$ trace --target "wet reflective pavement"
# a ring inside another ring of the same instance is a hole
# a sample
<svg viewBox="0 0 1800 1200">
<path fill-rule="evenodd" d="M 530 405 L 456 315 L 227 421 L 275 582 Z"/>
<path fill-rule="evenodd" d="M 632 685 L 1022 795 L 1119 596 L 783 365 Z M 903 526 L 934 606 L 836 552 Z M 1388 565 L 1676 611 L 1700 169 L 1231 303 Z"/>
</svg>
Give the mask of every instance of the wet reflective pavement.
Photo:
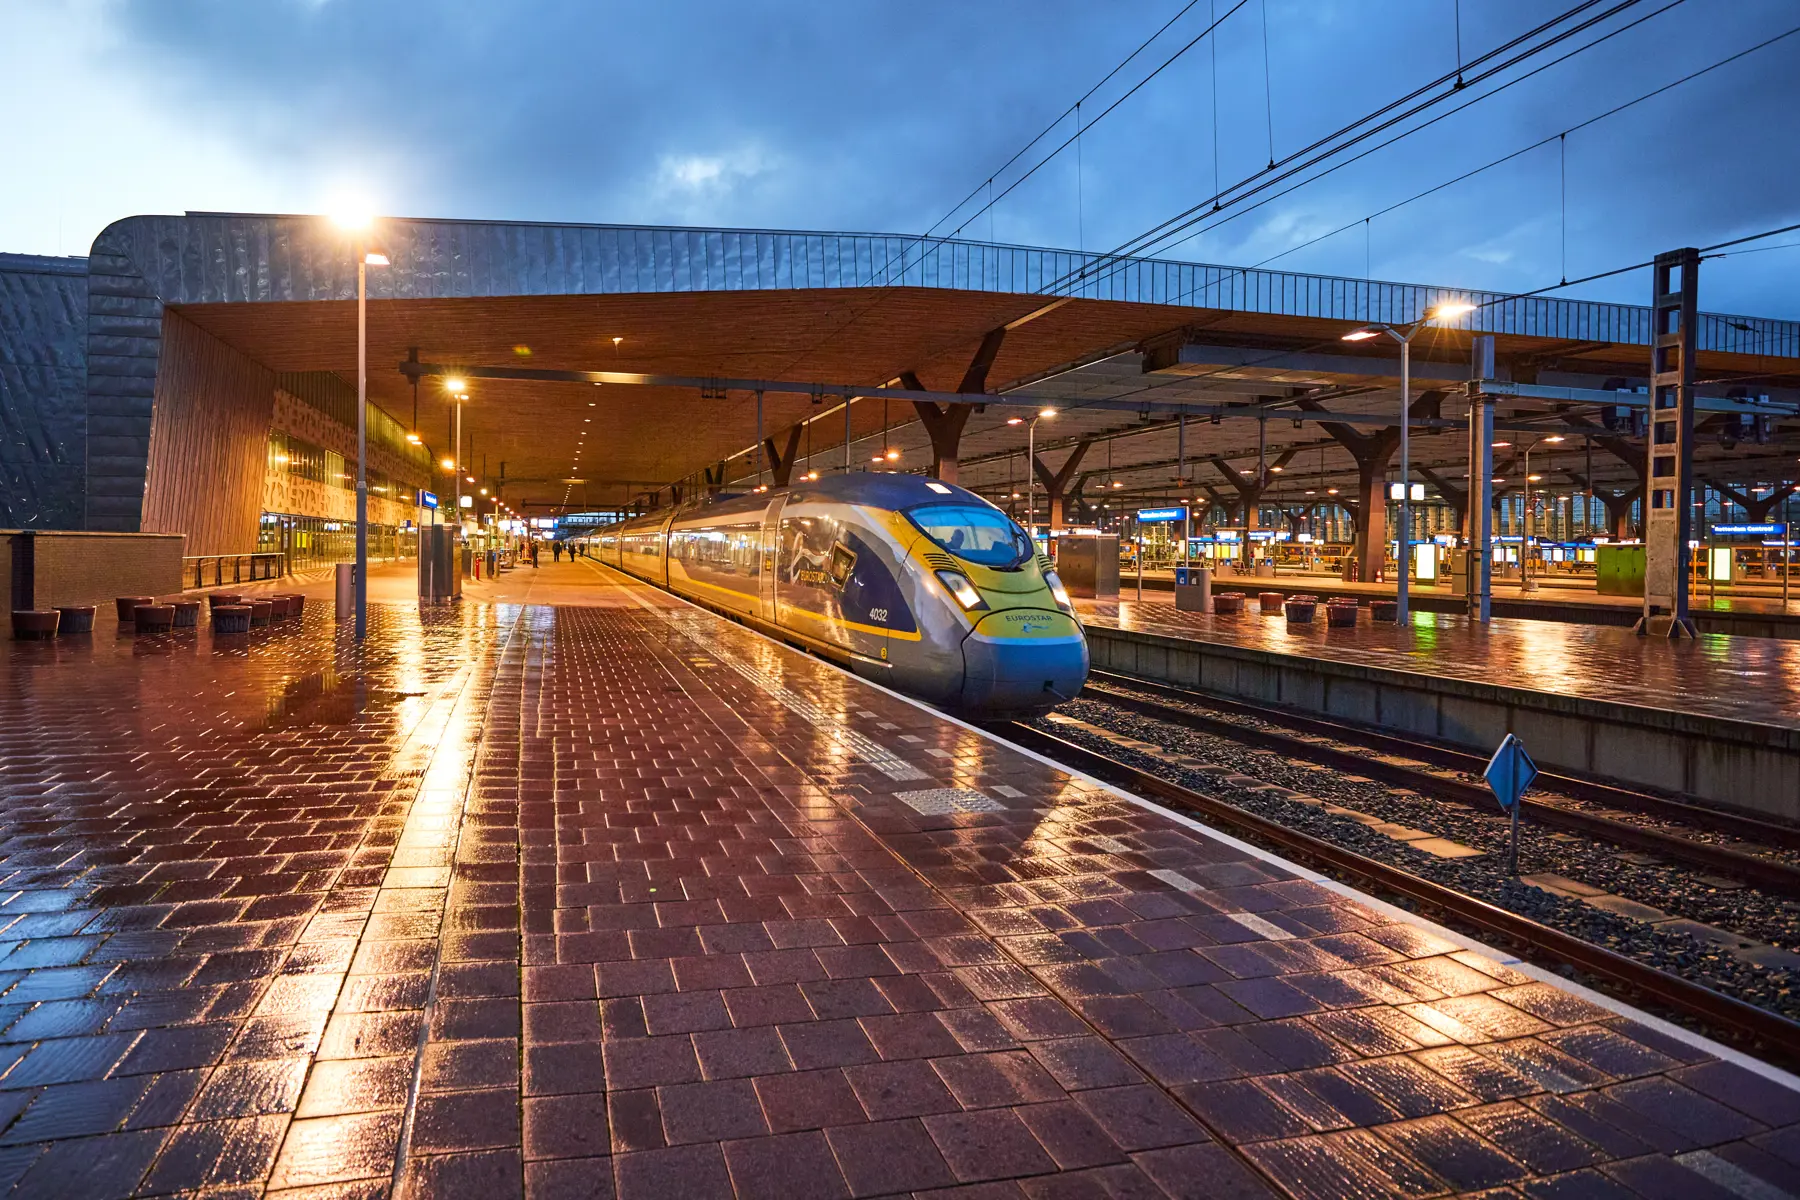
<svg viewBox="0 0 1800 1200">
<path fill-rule="evenodd" d="M 1413 612 L 1410 629 L 1373 621 L 1365 604 L 1354 628 L 1329 628 L 1320 612 L 1312 623 L 1290 625 L 1283 616 L 1259 614 L 1253 587 L 1244 613 L 1235 616 L 1177 612 L 1168 601 L 1078 600 L 1085 624 L 1195 639 L 1265 651 L 1468 680 L 1508 687 L 1800 729 L 1800 642 L 1704 633 L 1689 642 L 1639 638 L 1628 629 L 1496 617 L 1485 631 L 1460 615 Z"/>
<path fill-rule="evenodd" d="M 728 624 L 581 565 L 545 566 L 535 586 L 564 581 L 591 606 L 376 606 L 365 652 L 340 642 L 327 608 L 236 640 L 195 633 L 7 644 L 0 658 L 0 915 L 0 1187 L 28 1197 L 221 1196 L 884 1196 L 964 1188 L 963 1196 L 1762 1196 L 1800 1189 L 1800 1094 L 1265 857 L 1065 773 Z"/>
<path fill-rule="evenodd" d="M 1554 575 L 1534 578 L 1532 591 L 1523 591 L 1516 580 L 1494 580 L 1491 586 L 1493 599 L 1530 605 L 1571 606 L 1641 611 L 1642 597 L 1598 594 L 1593 576 Z M 1213 584 L 1216 590 L 1245 590 L 1253 593 L 1260 588 L 1352 596 L 1365 600 L 1395 597 L 1396 583 L 1345 582 L 1338 575 L 1285 570 L 1275 577 L 1261 577 L 1216 569 Z M 1730 589 L 1716 593 L 1708 584 L 1694 583 L 1690 598 L 1691 611 L 1800 617 L 1800 586 L 1791 587 L 1791 598 L 1783 602 L 1779 583 L 1758 582 L 1742 584 L 1737 594 Z M 1447 583 L 1421 583 L 1415 580 L 1411 586 L 1411 596 L 1463 600 Z M 1152 599 L 1158 590 L 1166 594 L 1173 587 L 1173 569 L 1149 570 L 1143 576 Z M 1136 575 L 1126 570 L 1120 575 L 1123 593 L 1134 596 Z"/>
</svg>

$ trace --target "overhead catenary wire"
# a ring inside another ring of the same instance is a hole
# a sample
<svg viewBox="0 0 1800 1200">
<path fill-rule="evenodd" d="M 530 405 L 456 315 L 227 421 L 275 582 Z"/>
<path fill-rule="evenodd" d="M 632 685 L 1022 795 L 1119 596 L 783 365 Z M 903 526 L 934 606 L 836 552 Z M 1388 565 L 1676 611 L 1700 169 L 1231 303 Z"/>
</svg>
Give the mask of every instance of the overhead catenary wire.
<svg viewBox="0 0 1800 1200">
<path fill-rule="evenodd" d="M 1220 177 L 1219 156 L 1219 119 L 1217 57 L 1218 40 L 1215 36 L 1209 42 L 1210 64 L 1209 74 L 1211 90 L 1213 178 L 1215 193 L 1217 192 Z M 1209 18 L 1216 28 L 1216 5 L 1214 0 L 1209 0 Z"/>
<path fill-rule="evenodd" d="M 989 205 L 997 204 L 1045 164 L 1053 159 L 1065 149 L 1086 129 L 1091 128 L 1158 75 L 1200 41 L 1208 36 L 1240 9 L 1247 0 L 1240 0 L 1222 16 L 1216 19 L 1197 35 L 1191 39 L 1142 80 L 1141 80 L 1123 95 L 1114 100 L 1099 116 L 1079 127 L 1076 132 L 1043 157 L 1027 172 L 1009 185 L 997 196 L 990 196 Z M 1353 130 L 1425 94 L 1447 82 L 1450 76 L 1446 75 L 1425 84 L 1411 92 L 1364 116 L 1350 123 L 1334 133 L 1328 135 L 1276 162 L 1274 167 L 1279 168 Z M 1474 66 L 1488 62 L 1526 43 L 1548 30 L 1552 29 L 1596 6 L 1602 0 L 1582 0 L 1562 13 L 1519 35 L 1470 61 L 1467 65 Z M 1633 6 L 1643 0 L 1620 0 L 1611 7 L 1598 15 L 1580 23 L 1569 29 L 1560 31 L 1540 45 L 1534 47 L 1491 69 L 1486 73 L 1477 77 L 1477 81 L 1543 52 L 1569 38 L 1578 34 L 1610 16 Z M 812 348 L 823 345 L 883 301 L 887 293 L 885 286 L 881 294 L 862 307 L 853 309 L 848 318 L 814 342 Z M 1071 274 L 1077 277 L 1084 275 L 1095 266 L 1110 263 L 1116 264 L 1120 257 L 1120 251 L 1116 250 L 1107 255 L 1098 256 L 1093 262 L 1087 262 L 1084 254 L 1084 265 Z M 1375 128 L 1357 136 L 1358 141 L 1391 126 L 1395 121 L 1402 120 L 1408 115 L 1436 103 L 1446 97 L 1440 96 Z M 983 210 L 979 210 L 945 237 L 936 240 L 940 242 L 956 236 L 967 226 L 968 221 L 978 217 Z M 1267 171 L 1256 173 L 1225 190 L 1230 192 L 1246 185 Z M 1275 179 L 1286 178 L 1312 164 L 1304 164 Z M 932 238 L 928 236 L 911 240 L 907 245 L 921 245 Z M 1053 282 L 1040 290 L 1046 292 L 1053 291 L 1062 280 Z M 1057 119 L 1057 124 L 1071 111 L 1066 109 Z M 1588 48 L 1606 39 L 1601 38 L 1581 49 Z M 1683 0 L 1672 0 L 1670 7 L 1683 2 Z M 1017 160 L 1022 155 L 1015 155 L 1009 163 Z M 1474 103 L 1486 97 L 1482 96 L 1468 103 Z M 1154 41 L 1156 34 L 1143 45 Z M 1176 18 L 1171 19 L 1170 24 L 1182 14 L 1178 13 Z M 1139 51 L 1134 51 L 1133 57 L 1142 50 L 1141 46 Z M 1033 144 L 1044 136 L 1040 134 Z M 1181 12 L 1186 13 L 1191 4 Z M 1090 89 L 1089 96 L 1093 95 L 1093 89 Z M 893 260 L 891 255 L 889 261 L 890 266 Z M 1070 275 L 1065 275 L 1062 279 L 1067 279 Z M 1564 55 L 1565 59 L 1573 55 Z M 1164 30 L 1169 26 L 1165 23 Z M 1495 92 L 1503 89 L 1497 88 Z"/>
<path fill-rule="evenodd" d="M 1103 120 L 1176 61 L 1213 32 L 1246 4 L 1249 0 L 1237 0 L 1224 16 L 1211 20 L 1207 27 L 1126 92 L 1107 105 L 1097 117 L 1077 127 L 1076 131 L 1005 188 L 989 203 L 997 203 L 1030 179 L 1044 166 L 1055 159 L 1084 133 Z M 942 240 L 955 237 L 976 217 L 982 214 L 978 211 L 960 225 Z M 1640 0 L 1627 0 L 1634 4 Z"/>
<path fill-rule="evenodd" d="M 1500 295 L 1474 305 L 1475 309 L 1487 308 L 1523 299 L 1529 299 L 1567 288 L 1612 277 L 1653 266 L 1654 258 L 1591 274 L 1572 280 L 1564 280 L 1533 290 Z M 1728 256 L 1717 252 L 1723 248 L 1755 241 L 1800 229 L 1800 223 L 1781 227 L 1698 248 L 1698 252 L 1703 259 Z M 1800 34 L 1800 26 L 1788 32 Z"/>
<path fill-rule="evenodd" d="M 1558 140 L 1654 97 L 1800 32 L 1800 27 L 1795 27 L 1671 82 L 1660 86 L 1633 99 L 1569 127 L 1565 130 L 1538 140 L 1384 207 L 1353 221 L 1285 249 L 1241 270 L 1255 269 L 1328 239 L 1372 218 L 1385 215 L 1415 201 L 1447 188 Z M 1198 232 L 1203 233 L 1276 200 L 1307 184 L 1407 136 L 1403 134 L 1368 150 L 1344 163 L 1337 164 L 1316 176 L 1285 189 Z M 1635 24 L 1666 11 L 1683 1 L 1675 1 Z"/>
<path fill-rule="evenodd" d="M 1046 284 L 1040 291 L 1051 295 L 1089 281 L 1100 272 L 1109 271 L 1213 217 L 1222 208 L 1233 207 L 1456 95 L 1454 90 L 1433 97 L 1351 136 L 1352 132 L 1445 83 L 1447 75 L 1276 162 L 1277 174 L 1261 169 L 1124 242 L 1118 247 Z M 1510 88 L 1684 2 L 1672 0 L 1660 10 L 1616 28 L 1563 55 L 1426 120 L 1381 143 L 1231 215 L 1240 215 L 1324 176 Z M 1622 0 L 1609 9 L 1466 80 L 1473 86 L 1552 48 L 1643 0 Z M 1468 64 L 1473 66 L 1497 56 L 1591 5 L 1584 4 Z M 1185 241 L 1208 230 L 1202 229 L 1178 240 Z M 1331 147 L 1313 155 L 1321 147 Z"/>
<path fill-rule="evenodd" d="M 1635 104 L 1639 104 L 1665 92 L 1669 92 L 1670 89 L 1714 71 L 1731 63 L 1772 45 L 1800 33 L 1800 25 L 1796 25 L 1793 28 L 1769 38 L 1734 54 L 1693 72 L 1688 72 L 1687 76 L 1683 76 L 1642 95 L 1608 110 L 1568 128 L 1564 133 L 1572 133 L 1583 128 L 1587 128 L 1596 122 L 1602 121 L 1615 113 L 1622 112 Z M 1491 308 L 1497 304 L 1507 304 L 1516 300 L 1526 300 L 1545 295 L 1551 291 L 1560 291 L 1564 288 L 1574 288 L 1588 282 L 1595 282 L 1638 270 L 1654 265 L 1654 259 L 1646 259 L 1640 263 L 1632 263 L 1627 266 L 1616 266 L 1605 272 L 1597 272 L 1574 279 L 1564 279 L 1531 291 L 1513 291 L 1476 304 L 1476 308 Z M 1562 137 L 1562 135 L 1551 135 L 1545 139 L 1538 140 L 1531 146 L 1526 146 L 1500 158 L 1466 173 L 1451 180 L 1438 185 L 1406 200 L 1402 200 L 1379 212 L 1375 212 L 1372 216 L 1381 216 L 1381 212 L 1387 212 L 1419 198 L 1443 189 L 1472 175 L 1477 175 L 1493 166 L 1498 166 L 1499 162 L 1505 162 L 1536 149 Z M 1703 257 L 1724 257 L 1724 254 L 1716 254 L 1721 250 L 1725 250 L 1731 246 L 1745 245 L 1754 241 L 1761 241 L 1766 237 L 1777 237 L 1781 234 L 1790 234 L 1796 230 L 1800 230 L 1800 223 L 1791 223 L 1791 225 L 1785 225 L 1740 237 L 1733 237 L 1727 241 L 1720 241 L 1709 246 L 1700 246 L 1699 251 Z M 1232 367 L 1221 367 L 1216 371 L 1202 372 L 1196 376 L 1184 376 L 1185 381 L 1202 380 L 1223 371 L 1241 371 L 1246 367 L 1253 367 L 1263 362 L 1274 362 L 1295 353 L 1308 353 L 1326 345 L 1330 345 L 1330 340 L 1322 340 L 1306 347 L 1301 347 L 1300 351 L 1292 351 L 1292 349 L 1284 349 L 1247 363 L 1238 363 Z M 1066 408 L 1081 408 L 1080 403 L 1072 403 Z M 1350 226 L 1346 225 L 1331 232 L 1341 232 Z M 1291 254 L 1292 250 L 1285 250 L 1284 254 Z M 1255 268 L 1242 268 L 1242 270 L 1255 270 Z M 1274 259 L 1265 259 L 1266 263 Z M 1325 234 L 1326 238 L 1333 234 Z M 1282 255 L 1274 255 L 1274 257 L 1282 257 Z M 1682 0 L 1676 0 L 1677 5 Z M 1127 391 L 1127 396 L 1133 393 Z M 1668 7 L 1675 7 L 1671 3 Z M 1312 239 L 1312 241 L 1319 241 L 1319 239 Z M 1310 245 L 1310 243 L 1303 243 L 1303 245 Z M 1656 16 L 1655 12 L 1650 16 Z M 1293 246 L 1298 250 L 1299 246 Z"/>
<path fill-rule="evenodd" d="M 1059 127 L 1087 101 L 1153 44 L 1170 28 L 1198 4 L 1200 0 L 1189 0 L 1177 12 L 1067 108 L 1063 110 L 1040 131 L 988 176 L 984 185 L 975 187 L 921 234 L 902 247 L 901 258 L 912 248 L 933 242 L 936 231 L 950 220 L 986 188 L 988 193 L 988 202 L 971 217 L 976 217 L 990 210 L 1004 194 L 997 198 L 991 193 L 994 180 L 998 178 Z M 895 260 L 891 257 L 880 269 L 871 272 L 867 282 L 872 284 L 886 273 Z M 1047 157 L 1053 157 L 1067 146 L 1066 142 Z M 1192 48 L 1190 43 L 1180 53 Z"/>
<path fill-rule="evenodd" d="M 1791 242 L 1765 247 L 1757 247 L 1741 251 L 1733 251 L 1718 254 L 1714 257 L 1725 258 L 1746 254 L 1759 253 L 1774 250 L 1800 248 L 1800 242 Z"/>
<path fill-rule="evenodd" d="M 1200 0 L 1190 0 L 1081 96 L 1010 157 L 1004 164 L 917 237 L 905 240 L 897 253 L 891 253 L 879 268 L 872 269 L 858 286 L 882 285 L 883 293 L 863 307 L 853 309 L 848 318 L 827 333 L 810 348 L 825 344 L 884 299 L 897 260 L 900 266 L 899 274 L 904 277 L 907 256 L 917 247 L 922 261 L 926 248 L 954 238 L 984 213 L 990 213 L 990 241 L 992 236 L 992 211 L 1008 194 L 1069 147 L 1067 139 L 1037 161 L 1026 173 L 995 197 L 992 183 L 1065 122 L 1080 105 L 1090 99 L 1198 4 Z M 1216 28 L 1216 20 L 1086 125 L 1077 124 L 1077 135 L 1098 123 Z M 949 234 L 937 237 L 937 230 L 967 206 L 986 187 L 988 202 L 971 214 Z M 1220 22 L 1243 6 L 1249 0 L 1239 0 Z M 798 361 L 804 353 L 789 361 Z"/>
<path fill-rule="evenodd" d="M 1477 310 L 1525 299 L 1646 268 L 1655 262 L 1651 259 L 1522 292 L 1513 292 L 1495 296 L 1474 306 Z M 1275 350 L 1259 358 L 1219 367 L 1212 371 L 1182 376 L 1182 382 L 1189 383 L 1225 373 L 1234 373 L 1292 356 L 1310 353 L 1335 345 L 1340 339 L 1333 337 L 1317 340 L 1306 345 Z M 1800 230 L 1799 222 L 1701 247 L 1698 252 L 1705 258 L 1724 257 L 1719 250 Z M 1165 385 L 1158 384 L 1107 397 L 1114 401 Z M 1078 399 L 1064 404 L 1063 410 L 1070 413 L 1085 406 Z"/>
<path fill-rule="evenodd" d="M 1273 168 L 1275 164 L 1275 154 L 1272 115 L 1272 88 L 1270 62 L 1268 27 L 1267 0 L 1261 0 L 1262 36 L 1263 56 L 1265 72 L 1265 113 L 1268 137 L 1269 167 Z"/>
<path fill-rule="evenodd" d="M 1287 248 L 1252 265 L 1249 269 L 1261 267 L 1335 236 L 1359 224 L 1387 214 L 1559 140 L 1684 84 L 1799 32 L 1799 26 L 1694 72 L 1644 93 L 1633 99 L 1489 161 L 1329 231 Z M 1295 189 L 1287 189 L 1272 200 Z"/>
</svg>

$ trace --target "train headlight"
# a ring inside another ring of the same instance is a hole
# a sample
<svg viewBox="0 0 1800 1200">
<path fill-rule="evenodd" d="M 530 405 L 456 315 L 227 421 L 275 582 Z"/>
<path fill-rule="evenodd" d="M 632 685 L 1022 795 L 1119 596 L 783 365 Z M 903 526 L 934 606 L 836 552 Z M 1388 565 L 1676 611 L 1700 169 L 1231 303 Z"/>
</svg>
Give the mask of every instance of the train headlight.
<svg viewBox="0 0 1800 1200">
<path fill-rule="evenodd" d="M 1073 616 L 1074 611 L 1071 599 L 1058 574 L 1054 570 L 1044 572 L 1044 579 L 1058 607 Z"/>
<path fill-rule="evenodd" d="M 988 608 L 987 603 L 966 576 L 958 572 L 950 570 L 937 570 L 936 577 L 965 610 L 971 611 Z"/>
</svg>

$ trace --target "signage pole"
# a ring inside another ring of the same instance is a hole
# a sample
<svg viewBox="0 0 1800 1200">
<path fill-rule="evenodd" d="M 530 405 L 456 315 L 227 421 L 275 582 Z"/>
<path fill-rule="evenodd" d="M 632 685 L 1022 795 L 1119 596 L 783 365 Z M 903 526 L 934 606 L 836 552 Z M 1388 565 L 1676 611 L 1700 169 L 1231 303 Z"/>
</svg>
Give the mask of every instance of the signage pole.
<svg viewBox="0 0 1800 1200">
<path fill-rule="evenodd" d="M 1515 802 L 1511 809 L 1510 824 L 1508 873 L 1516 879 L 1519 875 L 1518 847 L 1519 829 L 1519 817 L 1520 805 Z"/>
<path fill-rule="evenodd" d="M 1510 815 L 1508 859 L 1508 873 L 1518 877 L 1518 845 L 1520 810 L 1522 797 L 1538 774 L 1538 769 L 1516 735 L 1508 733 L 1497 748 L 1484 773 L 1484 777 L 1500 804 Z"/>
</svg>

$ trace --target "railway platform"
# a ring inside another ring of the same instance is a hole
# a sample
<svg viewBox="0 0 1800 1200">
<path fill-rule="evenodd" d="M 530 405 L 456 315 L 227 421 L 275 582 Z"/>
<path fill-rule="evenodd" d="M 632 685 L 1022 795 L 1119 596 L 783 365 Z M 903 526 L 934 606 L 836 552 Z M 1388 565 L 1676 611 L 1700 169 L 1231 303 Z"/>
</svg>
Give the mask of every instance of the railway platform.
<svg viewBox="0 0 1800 1200">
<path fill-rule="evenodd" d="M 581 562 L 510 574 L 455 606 L 376 603 L 360 650 L 317 601 L 300 618 L 235 637 L 198 631 L 7 643 L 0 655 L 0 911 L 10 919 L 0 965 L 0 1185 L 21 1196 L 565 1197 L 1254 1196 L 1756 1197 L 1800 1193 L 1800 1082 L 1021 750 L 596 566 Z"/>
<path fill-rule="evenodd" d="M 1592 580 L 1552 576 L 1539 581 L 1534 591 L 1523 591 L 1516 582 L 1494 581 L 1490 609 L 1495 617 L 1630 628 L 1642 612 L 1641 598 L 1597 594 Z M 1694 584 L 1690 610 L 1699 632 L 1800 640 L 1800 588 L 1784 603 L 1778 587 L 1759 586 L 1717 592 L 1703 584 Z M 1267 590 L 1318 595 L 1322 599 L 1347 596 L 1361 602 L 1395 598 L 1395 584 L 1346 582 L 1332 575 L 1285 573 L 1271 577 L 1215 573 L 1214 586 L 1219 589 Z M 1409 595 L 1414 611 L 1454 615 L 1466 613 L 1466 596 L 1452 592 L 1448 585 L 1413 583 Z M 1172 570 L 1146 570 L 1143 581 L 1147 600 L 1165 599 L 1175 584 Z M 1128 574 L 1121 579 L 1122 595 L 1135 599 L 1137 576 Z"/>
<path fill-rule="evenodd" d="M 1540 762 L 1570 771 L 1616 779 L 1800 823 L 1800 648 L 1785 640 L 1702 634 L 1695 641 L 1671 642 L 1637 637 L 1628 629 L 1496 617 L 1485 630 L 1461 616 L 1416 611 L 1408 628 L 1372 621 L 1365 605 L 1354 628 L 1329 628 L 1322 617 L 1304 625 L 1259 612 L 1255 586 L 1244 586 L 1251 599 L 1241 616 L 1179 612 L 1162 600 L 1079 601 L 1095 666 L 1430 736 L 1469 748 L 1491 750 L 1507 732 L 1517 733 Z"/>
</svg>

